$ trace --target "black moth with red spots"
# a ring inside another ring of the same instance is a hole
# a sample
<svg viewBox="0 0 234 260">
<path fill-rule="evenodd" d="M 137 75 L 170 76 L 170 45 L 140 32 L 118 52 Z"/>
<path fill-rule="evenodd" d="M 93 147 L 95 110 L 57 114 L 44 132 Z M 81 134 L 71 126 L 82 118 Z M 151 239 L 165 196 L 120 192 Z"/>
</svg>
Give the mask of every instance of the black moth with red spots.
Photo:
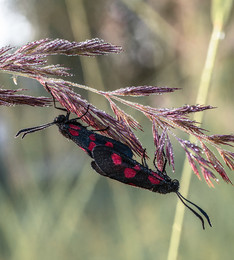
<svg viewBox="0 0 234 260">
<path fill-rule="evenodd" d="M 98 134 L 94 131 L 89 130 L 76 120 L 80 119 L 83 115 L 79 118 L 73 119 L 69 119 L 69 113 L 66 115 L 60 115 L 54 119 L 54 121 L 50 123 L 34 127 L 23 129 L 19 131 L 16 135 L 16 137 L 23 133 L 22 138 L 24 138 L 27 134 L 41 130 L 55 124 L 57 125 L 62 135 L 76 143 L 80 147 L 85 151 L 92 157 L 92 151 L 95 146 L 98 145 L 108 146 L 109 147 L 116 151 L 119 151 L 132 159 L 133 154 L 132 150 L 126 145 L 120 142 L 102 135 Z"/>
<path fill-rule="evenodd" d="M 95 171 L 102 175 L 126 184 L 150 190 L 153 192 L 157 192 L 162 194 L 166 194 L 171 192 L 175 192 L 184 205 L 187 207 L 201 220 L 203 229 L 205 229 L 204 225 L 204 221 L 200 214 L 199 214 L 193 209 L 184 202 L 184 200 L 196 207 L 202 214 L 207 220 L 210 226 L 212 226 L 209 218 L 205 211 L 195 204 L 183 197 L 179 192 L 179 181 L 175 179 L 173 180 L 165 173 L 167 172 L 162 172 L 157 169 L 153 171 L 134 160 L 122 153 L 114 150 L 110 147 L 104 146 L 96 146 L 92 152 L 94 160 L 91 164 Z"/>
<path fill-rule="evenodd" d="M 145 167 L 136 161 L 127 157 L 122 154 L 115 151 L 107 147 L 101 146 L 97 146 L 93 151 L 93 157 L 95 161 L 92 162 L 92 166 L 96 171 L 100 170 L 105 173 L 103 175 L 110 178 L 114 179 L 126 184 L 134 186 L 139 187 L 163 194 L 173 192 L 177 192 L 179 188 L 179 182 L 176 180 L 171 180 L 169 176 L 166 175 L 159 171 L 155 172 Z"/>
<path fill-rule="evenodd" d="M 211 227 L 211 223 L 207 214 L 200 207 L 183 197 L 179 192 L 179 180 L 171 180 L 164 170 L 162 173 L 158 168 L 156 172 L 151 170 L 146 166 L 141 165 L 136 161 L 132 159 L 133 154 L 131 149 L 126 145 L 120 142 L 89 130 L 78 121 L 83 115 L 79 118 L 73 119 L 69 119 L 69 113 L 66 115 L 60 115 L 54 119 L 54 121 L 50 123 L 20 130 L 16 135 L 16 137 L 23 133 L 22 138 L 24 138 L 27 134 L 42 130 L 55 124 L 59 127 L 60 132 L 67 138 L 73 141 L 85 151 L 94 159 L 91 164 L 95 171 L 102 175 L 133 186 L 139 187 L 163 194 L 175 192 L 184 205 L 188 208 L 201 220 L 203 228 L 204 230 L 204 220 L 197 212 L 185 203 L 186 201 L 196 207 L 206 218 Z"/>
</svg>

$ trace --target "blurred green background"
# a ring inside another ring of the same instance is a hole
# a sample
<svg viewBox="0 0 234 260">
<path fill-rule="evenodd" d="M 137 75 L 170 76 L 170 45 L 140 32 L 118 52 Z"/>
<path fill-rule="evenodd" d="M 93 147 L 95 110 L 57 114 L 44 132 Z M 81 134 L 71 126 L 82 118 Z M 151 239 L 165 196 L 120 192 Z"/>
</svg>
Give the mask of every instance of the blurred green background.
<svg viewBox="0 0 234 260">
<path fill-rule="evenodd" d="M 57 259 L 114 260 L 167 259 L 169 245 L 177 199 L 175 194 L 161 195 L 127 186 L 99 176 L 91 169 L 89 157 L 73 143 L 68 141 L 60 134 L 55 126 L 28 136 L 23 140 L 14 138 L 15 133 L 20 129 L 52 121 L 59 113 L 53 108 L 34 108 L 23 106 L 0 108 L 0 259 Z M 97 37 L 123 47 L 124 53 L 94 58 L 82 57 L 51 57 L 50 62 L 62 64 L 71 68 L 75 76 L 70 80 L 99 89 L 112 90 L 128 86 L 145 85 L 155 85 L 183 88 L 172 94 L 133 99 L 143 104 L 158 107 L 177 107 L 187 104 L 194 104 L 212 30 L 211 15 L 211 1 L 135 0 L 101 0 L 97 1 L 85 0 L 37 0 L 33 1 L 13 0 L 0 0 L 0 9 L 6 13 L 1 15 L 1 45 L 21 45 L 30 41 L 48 37 L 79 41 Z M 178 259 L 233 259 L 234 226 L 233 187 L 221 181 L 214 189 L 208 187 L 204 180 L 200 181 L 193 175 L 188 198 L 203 208 L 209 214 L 214 227 L 202 230 L 200 222 L 186 209 L 178 255 Z M 205 112 L 202 126 L 210 131 L 210 134 L 226 134 L 233 133 L 234 123 L 233 113 L 234 79 L 234 16 L 232 11 L 223 32 L 216 59 L 207 103 L 219 108 Z M 27 94 L 38 96 L 48 94 L 36 81 L 18 77 L 18 86 L 14 85 L 10 75 L 1 74 L 1 84 L 6 88 L 28 88 Z M 138 137 L 151 155 L 154 151 L 150 122 L 141 114 L 126 107 L 122 107 L 144 126 L 144 132 L 137 132 Z M 182 167 L 185 155 L 177 143 L 174 143 L 176 167 L 175 174 L 168 168 L 169 175 L 180 180 Z M 92 103 L 110 113 L 110 109 L 106 101 L 99 96 L 82 91 L 78 92 Z M 232 181 L 234 180 L 232 171 L 227 170 Z M 177 132 L 180 137 L 185 135 Z"/>
</svg>

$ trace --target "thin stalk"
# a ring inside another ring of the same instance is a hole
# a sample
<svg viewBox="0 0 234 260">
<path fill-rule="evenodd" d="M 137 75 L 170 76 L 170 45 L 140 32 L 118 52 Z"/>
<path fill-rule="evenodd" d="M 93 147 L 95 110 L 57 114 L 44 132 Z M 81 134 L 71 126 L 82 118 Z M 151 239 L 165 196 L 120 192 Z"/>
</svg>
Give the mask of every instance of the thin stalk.
<svg viewBox="0 0 234 260">
<path fill-rule="evenodd" d="M 222 31 L 223 27 L 223 23 L 220 22 L 216 23 L 213 20 L 213 29 L 210 40 L 208 49 L 205 64 L 202 73 L 201 77 L 197 96 L 196 100 L 196 104 L 205 104 L 207 100 L 211 79 L 212 74 L 214 67 L 215 60 L 219 43 L 222 38 L 223 33 Z M 177 259 L 179 246 L 180 242 L 184 212 L 185 209 L 178 199 L 176 210 L 172 231 L 168 253 L 167 260 L 173 260 Z M 182 173 L 182 177 L 181 188 L 180 190 L 183 196 L 187 197 L 190 183 L 192 174 L 192 170 L 189 164 L 187 159 L 185 159 Z M 202 122 L 203 117 L 204 113 L 195 113 L 193 118 L 195 121 Z M 191 136 L 189 141 L 194 142 L 195 138 Z"/>
<path fill-rule="evenodd" d="M 118 184 L 112 186 L 113 197 L 114 205 L 116 209 L 116 216 L 118 228 L 121 238 L 122 243 L 120 255 L 122 259 L 132 259 L 137 260 L 144 259 L 144 242 L 138 228 L 139 223 L 138 223 L 137 219 L 134 215 L 134 210 L 131 202 L 130 197 L 125 188 L 121 188 Z M 131 250 L 128 249 L 131 248 Z"/>
</svg>

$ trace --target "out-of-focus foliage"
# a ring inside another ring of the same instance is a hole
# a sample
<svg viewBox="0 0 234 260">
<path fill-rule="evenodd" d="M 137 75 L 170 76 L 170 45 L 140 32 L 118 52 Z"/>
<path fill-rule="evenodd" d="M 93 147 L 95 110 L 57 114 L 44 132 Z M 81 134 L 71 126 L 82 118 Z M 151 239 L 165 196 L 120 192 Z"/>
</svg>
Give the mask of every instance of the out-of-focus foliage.
<svg viewBox="0 0 234 260">
<path fill-rule="evenodd" d="M 135 189 L 100 177 L 90 168 L 90 159 L 76 146 L 61 136 L 55 127 L 22 140 L 12 138 L 19 129 L 52 121 L 58 112 L 51 108 L 0 108 L 0 161 L 1 165 L 0 212 L 0 259 L 7 259 L 117 259 L 166 259 L 177 198 L 172 194 L 164 197 L 143 190 Z M 194 103 L 201 72 L 205 58 L 212 27 L 209 14 L 211 10 L 210 2 L 198 0 L 194 1 L 153 1 L 104 0 L 100 1 L 83 0 L 49 1 L 43 0 L 31 1 L 11 1 L 23 12 L 33 24 L 36 32 L 35 40 L 48 37 L 80 41 L 97 37 L 102 38 L 111 43 L 122 46 L 124 50 L 122 54 L 104 57 L 92 58 L 85 57 L 79 58 L 54 57 L 56 63 L 73 68 L 74 81 L 96 88 L 109 91 L 128 86 L 141 85 L 154 85 L 183 88 L 181 91 L 161 96 L 155 96 L 142 98 L 142 103 L 157 107 L 177 107 Z M 234 235 L 233 187 L 224 183 L 217 184 L 215 189 L 208 189 L 204 181 L 200 182 L 194 177 L 191 187 L 189 198 L 206 210 L 212 220 L 213 227 L 204 232 L 197 221 L 190 212 L 186 212 L 178 259 L 232 259 L 234 252 L 231 246 Z M 234 76 L 233 71 L 234 63 L 233 34 L 234 26 L 233 14 L 226 23 L 224 38 L 219 48 L 209 95 L 208 104 L 219 108 L 207 112 L 202 127 L 210 130 L 210 134 L 226 134 L 233 133 L 234 124 L 233 115 Z M 148 154 L 153 154 L 153 148 L 150 124 L 139 114 L 133 114 L 144 127 L 144 133 L 137 132 L 137 135 L 147 148 Z M 184 154 L 178 145 L 174 149 L 176 154 L 175 165 L 175 177 L 179 179 Z M 34 86 L 35 82 L 19 78 L 17 81 L 20 88 L 30 88 L 33 94 L 47 95 Z M 93 103 L 102 109 L 107 109 L 107 104 L 94 94 L 83 93 Z M 1 85 L 7 86 L 14 83 L 5 76 L 1 76 Z M 130 114 L 134 111 L 128 110 Z"/>
</svg>

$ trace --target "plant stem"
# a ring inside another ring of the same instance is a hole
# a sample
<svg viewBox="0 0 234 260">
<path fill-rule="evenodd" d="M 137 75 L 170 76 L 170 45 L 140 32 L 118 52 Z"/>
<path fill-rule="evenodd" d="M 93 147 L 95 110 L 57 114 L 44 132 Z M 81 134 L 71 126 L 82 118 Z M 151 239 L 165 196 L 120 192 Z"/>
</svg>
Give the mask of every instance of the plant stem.
<svg viewBox="0 0 234 260">
<path fill-rule="evenodd" d="M 205 104 L 208 96 L 208 93 L 216 56 L 219 43 L 222 33 L 222 28 L 221 24 L 214 24 L 212 33 L 207 53 L 207 55 L 200 82 L 197 96 L 196 100 L 196 104 Z M 177 259 L 178 254 L 178 250 L 180 241 L 185 208 L 178 199 L 176 210 L 172 231 L 169 248 L 168 255 L 168 260 L 173 260 Z M 185 159 L 182 174 L 181 188 L 180 190 L 183 196 L 187 197 L 191 178 L 192 174 L 192 170 L 189 164 L 187 159 Z M 204 113 L 195 113 L 193 119 L 198 122 L 202 122 L 203 117 Z M 192 136 L 190 136 L 190 141 L 193 142 L 195 138 Z"/>
</svg>

